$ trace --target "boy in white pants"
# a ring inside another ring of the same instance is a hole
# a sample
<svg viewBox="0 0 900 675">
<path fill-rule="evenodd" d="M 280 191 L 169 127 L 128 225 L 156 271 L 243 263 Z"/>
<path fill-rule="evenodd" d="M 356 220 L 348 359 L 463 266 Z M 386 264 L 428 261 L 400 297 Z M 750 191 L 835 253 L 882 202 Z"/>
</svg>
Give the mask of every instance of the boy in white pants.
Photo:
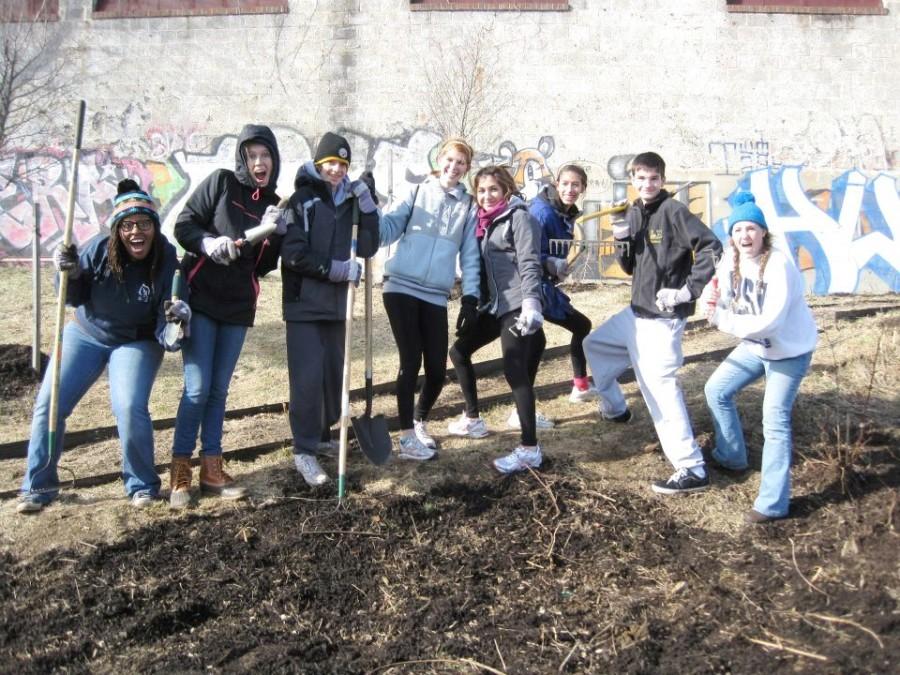
<svg viewBox="0 0 900 675">
<path fill-rule="evenodd" d="M 651 488 L 659 494 L 682 494 L 708 489 L 709 481 L 701 452 L 694 438 L 677 373 L 683 362 L 681 343 L 687 316 L 693 314 L 695 301 L 713 275 L 722 247 L 717 238 L 688 208 L 662 189 L 665 182 L 665 162 L 657 153 L 645 152 L 636 156 L 631 163 L 632 183 L 639 197 L 628 210 L 624 223 L 615 225 L 613 231 L 617 246 L 617 258 L 622 269 L 633 277 L 631 305 L 609 319 L 585 338 L 583 346 L 600 398 L 600 412 L 603 419 L 624 424 L 632 419 L 617 379 L 629 366 L 633 368 L 665 455 L 676 469 L 670 479 L 653 482 Z"/>
</svg>

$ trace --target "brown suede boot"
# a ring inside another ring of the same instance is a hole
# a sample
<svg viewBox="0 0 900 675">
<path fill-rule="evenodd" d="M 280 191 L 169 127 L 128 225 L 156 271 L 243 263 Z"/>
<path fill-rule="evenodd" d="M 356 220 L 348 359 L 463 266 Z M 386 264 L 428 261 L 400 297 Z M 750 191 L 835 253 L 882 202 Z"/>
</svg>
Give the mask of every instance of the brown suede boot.
<svg viewBox="0 0 900 675">
<path fill-rule="evenodd" d="M 247 492 L 246 488 L 237 486 L 234 480 L 223 468 L 223 459 L 221 455 L 201 455 L 200 486 L 201 492 L 215 494 L 226 500 L 235 500 L 244 498 Z"/>
<path fill-rule="evenodd" d="M 173 457 L 170 466 L 170 508 L 178 510 L 186 508 L 190 502 L 190 489 L 192 477 L 191 459 L 187 457 Z"/>
</svg>

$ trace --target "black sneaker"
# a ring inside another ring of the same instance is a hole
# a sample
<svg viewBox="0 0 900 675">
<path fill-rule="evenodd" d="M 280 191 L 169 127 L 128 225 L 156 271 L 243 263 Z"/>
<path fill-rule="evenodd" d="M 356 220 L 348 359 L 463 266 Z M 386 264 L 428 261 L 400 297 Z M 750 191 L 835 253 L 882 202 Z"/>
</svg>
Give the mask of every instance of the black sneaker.
<svg viewBox="0 0 900 675">
<path fill-rule="evenodd" d="M 629 423 L 632 419 L 632 413 L 630 409 L 626 409 L 626 411 L 616 416 L 612 417 L 604 417 L 603 420 L 619 424 L 625 424 Z"/>
<path fill-rule="evenodd" d="M 659 494 L 673 495 L 676 494 L 685 494 L 702 491 L 708 489 L 710 483 L 708 474 L 701 479 L 688 469 L 683 468 L 677 470 L 667 481 L 655 481 L 651 486 L 652 490 Z"/>
</svg>

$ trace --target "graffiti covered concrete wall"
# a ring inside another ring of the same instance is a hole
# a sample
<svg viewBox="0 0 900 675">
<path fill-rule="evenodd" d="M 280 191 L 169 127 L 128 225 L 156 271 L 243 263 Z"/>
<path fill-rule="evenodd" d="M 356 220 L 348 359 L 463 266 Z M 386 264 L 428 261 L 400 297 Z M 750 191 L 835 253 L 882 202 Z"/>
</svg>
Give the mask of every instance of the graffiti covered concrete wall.
<svg viewBox="0 0 900 675">
<path fill-rule="evenodd" d="M 843 172 L 811 171 L 800 165 L 782 166 L 772 162 L 768 142 L 758 140 L 742 142 L 709 142 L 707 150 L 721 165 L 717 171 L 668 171 L 669 188 L 723 238 L 731 197 L 739 189 L 752 190 L 774 233 L 784 238 L 806 275 L 810 290 L 818 294 L 900 291 L 900 194 L 897 174 L 847 167 Z M 198 148 L 196 133 L 153 128 L 139 148 L 150 158 L 123 156 L 121 148 L 97 148 L 84 150 L 78 172 L 74 234 L 79 245 L 105 231 L 118 180 L 132 176 L 158 200 L 167 234 L 192 190 L 216 168 L 234 166 L 236 135 L 213 137 L 208 148 Z M 39 247 L 47 256 L 61 239 L 64 226 L 71 158 L 68 153 L 54 148 L 13 152 L 0 159 L 0 257 L 30 257 L 33 241 L 35 205 L 40 209 Z M 531 143 L 506 140 L 494 148 L 478 150 L 475 167 L 498 162 L 510 166 L 523 193 L 529 198 L 551 180 L 557 167 L 572 161 L 586 167 L 589 175 L 588 204 L 593 205 L 629 196 L 626 166 L 631 154 L 618 154 L 610 158 L 560 157 L 554 136 L 544 135 Z M 411 184 L 421 182 L 433 168 L 439 137 L 421 128 L 389 139 L 344 129 L 353 149 L 353 173 L 366 168 L 373 170 L 383 205 L 406 195 Z M 298 129 L 273 126 L 282 151 L 282 169 L 278 187 L 281 194 L 289 194 L 297 168 L 311 157 L 311 144 Z M 592 238 L 608 238 L 609 218 L 584 231 Z M 609 259 L 599 265 L 605 276 L 622 276 Z"/>
</svg>

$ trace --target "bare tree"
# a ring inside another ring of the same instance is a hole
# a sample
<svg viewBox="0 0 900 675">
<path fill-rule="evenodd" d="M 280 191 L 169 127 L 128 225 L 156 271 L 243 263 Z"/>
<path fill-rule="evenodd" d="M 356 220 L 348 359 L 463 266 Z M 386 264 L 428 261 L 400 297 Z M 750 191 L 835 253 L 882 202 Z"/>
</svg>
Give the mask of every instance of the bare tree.
<svg viewBox="0 0 900 675">
<path fill-rule="evenodd" d="M 15 146 L 31 145 L 34 139 L 53 135 L 59 113 L 64 110 L 70 87 L 64 72 L 65 62 L 61 53 L 62 29 L 60 23 L 46 20 L 45 3 L 22 3 L 31 9 L 15 13 L 7 7 L 0 16 L 0 152 Z"/>
<path fill-rule="evenodd" d="M 497 66 L 502 60 L 499 49 L 490 42 L 492 26 L 482 26 L 472 35 L 467 36 L 466 42 L 453 48 L 441 48 L 438 60 L 426 67 L 425 72 L 427 87 L 425 105 L 435 131 L 444 137 L 463 136 L 475 147 L 489 147 L 498 137 L 495 124 L 511 107 L 512 99 L 503 83 L 502 73 L 497 70 Z"/>
</svg>

